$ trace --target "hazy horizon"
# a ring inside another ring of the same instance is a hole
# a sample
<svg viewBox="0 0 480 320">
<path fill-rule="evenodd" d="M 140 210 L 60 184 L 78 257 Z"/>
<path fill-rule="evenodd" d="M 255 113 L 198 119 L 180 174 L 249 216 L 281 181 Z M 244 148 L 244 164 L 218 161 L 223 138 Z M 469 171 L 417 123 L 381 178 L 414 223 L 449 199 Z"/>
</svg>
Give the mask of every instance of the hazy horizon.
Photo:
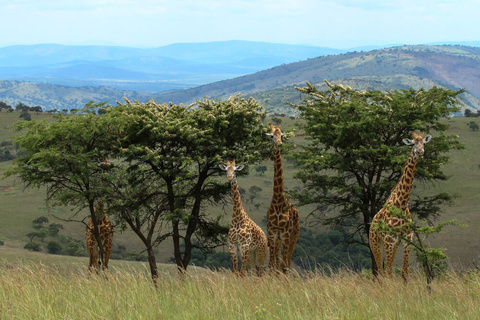
<svg viewBox="0 0 480 320">
<path fill-rule="evenodd" d="M 480 20 L 477 15 L 480 10 L 480 0 L 468 0 L 460 2 L 453 0 L 394 1 L 364 0 L 294 0 L 237 0 L 233 1 L 215 0 L 180 0 L 176 1 L 156 0 L 101 0 L 80 0 L 72 3 L 56 0 L 35 1 L 31 0 L 11 1 L 0 0 L 0 28 L 10 31 L 2 35 L 0 46 L 52 43 L 67 45 L 110 45 L 140 48 L 153 48 L 178 43 L 199 43 L 234 40 L 239 40 L 345 49 L 368 46 L 382 46 L 479 41 Z"/>
</svg>

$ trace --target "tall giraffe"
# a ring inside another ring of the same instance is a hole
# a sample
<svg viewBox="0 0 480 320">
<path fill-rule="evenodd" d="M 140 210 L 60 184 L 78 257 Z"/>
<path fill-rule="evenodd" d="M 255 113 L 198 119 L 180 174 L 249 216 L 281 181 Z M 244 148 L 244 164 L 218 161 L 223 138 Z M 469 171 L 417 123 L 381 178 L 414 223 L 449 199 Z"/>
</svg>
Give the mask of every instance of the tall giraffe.
<svg viewBox="0 0 480 320">
<path fill-rule="evenodd" d="M 269 267 L 270 271 L 281 271 L 285 272 L 290 268 L 292 256 L 298 239 L 300 227 L 298 211 L 285 196 L 284 187 L 283 171 L 280 147 L 282 144 L 282 135 L 280 123 L 276 128 L 270 123 L 271 134 L 267 134 L 272 137 L 273 142 L 274 162 L 274 179 L 273 194 L 270 206 L 267 215 L 267 234 L 270 251 Z"/>
<path fill-rule="evenodd" d="M 388 276 L 392 276 L 392 268 L 396 252 L 402 238 L 413 241 L 413 233 L 410 227 L 404 225 L 408 222 L 411 222 L 410 214 L 408 206 L 408 202 L 411 194 L 415 170 L 419 156 L 423 156 L 424 152 L 424 145 L 430 141 L 432 137 L 431 135 L 425 136 L 423 129 L 419 135 L 412 130 L 412 140 L 408 139 L 402 139 L 406 145 L 413 146 L 399 182 L 392 190 L 386 202 L 386 207 L 383 207 L 374 217 L 370 229 L 369 238 L 369 242 L 372 253 L 376 263 L 379 274 L 383 274 L 383 251 L 385 254 L 386 263 L 385 270 Z M 406 282 L 410 268 L 408 266 L 410 250 L 410 246 L 407 241 L 404 245 L 404 257 L 403 261 L 402 276 Z M 398 230 L 396 235 L 390 234 L 376 230 L 373 226 L 377 223 L 383 223 Z M 395 207 L 402 210 L 407 219 L 399 217 L 393 216 L 389 213 L 388 207 Z"/>
<path fill-rule="evenodd" d="M 112 224 L 105 213 L 103 203 L 98 203 L 95 209 L 95 213 L 97 220 L 98 228 L 101 241 L 103 245 L 104 259 L 105 260 L 103 264 L 100 258 L 99 250 L 97 241 L 94 234 L 94 227 L 92 219 L 88 221 L 86 229 L 86 235 L 87 239 L 86 242 L 87 250 L 89 254 L 89 265 L 88 269 L 91 271 L 95 270 L 98 272 L 102 267 L 102 270 L 108 269 L 108 265 L 109 259 L 112 249 L 113 228 Z"/>
<path fill-rule="evenodd" d="M 231 162 L 227 160 L 227 165 L 218 165 L 222 170 L 226 171 L 228 180 L 231 182 L 233 213 L 228 236 L 228 241 L 229 251 L 232 258 L 233 268 L 234 274 L 238 273 L 238 267 L 237 254 L 241 253 L 241 264 L 240 275 L 244 276 L 246 272 L 247 262 L 251 267 L 255 266 L 259 276 L 262 276 L 264 272 L 264 263 L 266 259 L 267 251 L 267 240 L 265 234 L 262 230 L 248 215 L 243 207 L 235 172 L 242 170 L 244 166 L 235 166 L 235 159 Z"/>
</svg>

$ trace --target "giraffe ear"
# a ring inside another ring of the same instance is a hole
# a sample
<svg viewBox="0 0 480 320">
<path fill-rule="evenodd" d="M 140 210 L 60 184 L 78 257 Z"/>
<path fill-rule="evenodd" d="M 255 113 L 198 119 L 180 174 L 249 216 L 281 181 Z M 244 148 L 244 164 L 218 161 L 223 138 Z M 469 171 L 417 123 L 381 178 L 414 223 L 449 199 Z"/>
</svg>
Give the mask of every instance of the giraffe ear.
<svg viewBox="0 0 480 320">
<path fill-rule="evenodd" d="M 225 171 L 228 169 L 222 164 L 220 164 L 218 165 L 221 170 Z"/>
<path fill-rule="evenodd" d="M 239 165 L 241 166 L 236 167 L 235 171 L 239 171 L 243 170 L 244 166 L 243 165 Z"/>
<path fill-rule="evenodd" d="M 408 146 L 412 145 L 414 144 L 412 140 L 408 139 L 403 139 L 402 141 Z"/>
<path fill-rule="evenodd" d="M 425 145 L 426 143 L 430 142 L 430 141 L 432 137 L 431 135 L 427 135 L 424 139 L 424 140 Z"/>
</svg>

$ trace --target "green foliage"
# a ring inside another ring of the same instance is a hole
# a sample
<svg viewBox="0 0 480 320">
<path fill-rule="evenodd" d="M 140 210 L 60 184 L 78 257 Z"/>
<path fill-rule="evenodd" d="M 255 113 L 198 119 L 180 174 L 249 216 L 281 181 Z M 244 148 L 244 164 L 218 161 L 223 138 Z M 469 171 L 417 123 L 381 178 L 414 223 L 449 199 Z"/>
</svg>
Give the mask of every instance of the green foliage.
<svg viewBox="0 0 480 320">
<path fill-rule="evenodd" d="M 103 146 L 111 144 L 111 132 L 115 130 L 101 118 L 88 113 L 81 116 L 73 117 L 60 114 L 54 116 L 56 120 L 52 122 L 40 121 L 17 122 L 15 126 L 17 130 L 26 130 L 25 134 L 17 137 L 15 141 L 19 144 L 22 155 L 15 160 L 15 166 L 9 168 L 6 172 L 6 176 L 17 175 L 31 187 L 47 186 L 47 200 L 53 205 L 71 205 L 79 207 L 86 206 L 98 198 L 98 194 L 102 193 L 99 178 L 103 171 L 100 165 L 106 156 Z"/>
<path fill-rule="evenodd" d="M 80 241 L 74 239 L 74 240 L 68 243 L 64 250 L 66 255 L 75 256 L 88 256 L 88 254 L 84 241 Z"/>
<path fill-rule="evenodd" d="M 469 127 L 472 131 L 479 130 L 479 128 L 478 124 L 473 121 L 471 121 L 468 125 Z"/>
<path fill-rule="evenodd" d="M 62 251 L 62 247 L 59 243 L 54 241 L 49 241 L 46 247 L 48 253 L 53 254 L 58 254 Z"/>
<path fill-rule="evenodd" d="M 2 141 L 0 144 L 0 162 L 5 161 L 9 161 L 15 158 L 16 149 L 11 141 Z"/>
<path fill-rule="evenodd" d="M 33 226 L 34 227 L 32 228 L 39 229 L 43 228 L 45 223 L 48 223 L 48 218 L 44 216 L 42 216 L 37 218 L 32 221 Z"/>
<path fill-rule="evenodd" d="M 19 118 L 23 118 L 26 121 L 31 121 L 32 119 L 31 115 L 28 111 L 24 110 L 26 111 L 22 111 L 19 117 Z"/>
<path fill-rule="evenodd" d="M 263 176 L 261 175 L 264 175 L 267 170 L 267 166 L 263 165 L 259 166 L 257 166 L 256 165 L 255 170 L 259 175 Z"/>
<path fill-rule="evenodd" d="M 346 268 L 354 270 L 360 270 L 369 267 L 371 265 L 369 251 L 366 246 L 349 246 L 348 244 L 354 242 L 344 228 L 337 227 L 327 232 L 322 232 L 314 233 L 312 230 L 301 227 L 300 234 L 292 260 L 298 265 L 307 270 L 314 270 L 318 268 L 327 270 L 329 268 L 335 270 L 339 268 Z"/>
<path fill-rule="evenodd" d="M 25 244 L 23 248 L 31 251 L 40 252 L 41 250 L 41 245 L 37 243 L 33 242 L 28 242 L 30 243 Z"/>
<path fill-rule="evenodd" d="M 234 159 L 244 164 L 254 163 L 268 156 L 268 141 L 265 137 L 266 130 L 261 121 L 261 107 L 252 99 L 246 100 L 237 95 L 225 101 L 206 100 L 197 102 L 194 108 L 171 104 L 157 105 L 152 101 L 146 104 L 134 103 L 121 104 L 113 108 L 107 108 L 106 118 L 116 120 L 121 129 L 120 148 L 110 150 L 115 156 L 124 160 L 122 164 L 116 165 L 112 172 L 120 175 L 111 180 L 111 189 L 121 193 L 121 197 L 110 195 L 114 204 L 112 212 L 125 212 L 121 217 L 130 227 L 137 228 L 142 226 L 134 226 L 135 216 L 152 216 L 172 224 L 172 230 L 156 237 L 155 244 L 171 236 L 174 241 L 174 254 L 176 263 L 183 269 L 187 267 L 193 247 L 213 248 L 224 243 L 228 228 L 220 224 L 221 216 L 207 215 L 203 210 L 203 203 L 214 204 L 224 200 L 230 189 L 227 183 L 213 178 L 220 173 L 216 165 L 227 159 Z M 128 180 L 128 185 L 116 183 Z M 194 236 L 198 243 L 192 243 Z"/>
<path fill-rule="evenodd" d="M 32 241 L 36 238 L 39 238 L 43 243 L 47 237 L 54 237 L 58 241 L 49 241 L 47 245 L 47 253 L 59 254 L 63 253 L 67 255 L 76 256 L 86 256 L 88 255 L 84 241 L 80 241 L 70 236 L 59 234 L 59 231 L 64 228 L 62 224 L 55 223 L 51 223 L 48 227 L 44 227 L 44 224 L 49 222 L 47 217 L 42 216 L 32 220 L 32 226 L 39 231 L 29 233 L 25 235 L 31 240 L 23 248 L 33 251 L 40 251 L 41 247 Z"/>
<path fill-rule="evenodd" d="M 436 233 L 440 233 L 447 226 L 465 226 L 453 220 L 449 220 L 435 225 L 428 221 L 421 221 L 417 222 L 414 218 L 418 217 L 418 215 L 406 216 L 404 212 L 398 208 L 390 206 L 386 206 L 390 214 L 391 215 L 409 221 L 402 226 L 390 226 L 384 222 L 379 222 L 371 226 L 377 230 L 393 235 L 397 235 L 403 233 L 413 232 L 414 236 L 413 241 L 411 241 L 405 237 L 401 237 L 402 240 L 410 244 L 416 254 L 416 261 L 422 266 L 425 273 L 428 285 L 434 278 L 446 273 L 448 266 L 448 257 L 441 249 L 428 247 L 425 240 L 429 236 Z"/>
<path fill-rule="evenodd" d="M 31 232 L 25 235 L 31 240 L 29 241 L 33 242 L 34 238 L 38 238 L 43 239 L 43 234 L 42 234 L 39 232 Z"/>
<path fill-rule="evenodd" d="M 192 250 L 192 258 L 190 263 L 193 265 L 198 266 L 206 267 L 212 269 L 218 269 L 222 268 L 227 269 L 232 269 L 232 263 L 230 255 L 228 252 L 214 252 L 206 253 L 197 248 Z M 238 260 L 241 262 L 241 259 Z"/>
<path fill-rule="evenodd" d="M 63 225 L 61 224 L 53 223 L 48 226 L 49 233 L 51 236 L 55 236 L 59 233 L 60 229 L 63 229 Z"/>
<path fill-rule="evenodd" d="M 295 105 L 304 121 L 301 126 L 308 138 L 309 144 L 293 152 L 291 157 L 301 169 L 296 176 L 307 186 L 295 195 L 301 204 L 318 204 L 312 214 L 318 221 L 327 225 L 349 227 L 350 232 L 367 244 L 369 224 L 373 217 L 382 207 L 394 186 L 399 180 L 409 152 L 402 142 L 402 138 L 410 138 L 412 129 L 423 129 L 427 132 L 432 132 L 434 137 L 427 147 L 423 158 L 419 159 L 415 175 L 416 183 L 425 183 L 447 179 L 441 167 L 448 162 L 448 151 L 462 148 L 456 137 L 443 135 L 449 126 L 439 120 L 458 110 L 458 97 L 464 90 L 455 91 L 434 87 L 429 90 L 396 90 L 389 92 L 368 90 L 360 92 L 341 85 L 333 85 L 327 82 L 328 87 L 327 91 L 319 91 L 307 81 L 307 86 L 296 89 L 306 96 L 300 105 Z M 439 205 L 451 202 L 453 196 L 445 193 L 427 198 L 419 197 L 411 208 L 418 207 L 422 212 L 422 217 L 437 216 Z"/>
<path fill-rule="evenodd" d="M 112 107 L 101 104 L 88 103 L 77 115 L 54 115 L 54 122 L 36 121 L 16 123 L 17 130 L 26 130 L 25 134 L 16 139 L 23 153 L 7 171 L 6 176 L 17 175 L 31 187 L 47 187 L 47 202 L 52 206 L 69 205 L 79 209 L 88 207 L 92 216 L 94 205 L 99 202 L 106 202 L 107 213 L 117 215 L 121 228 L 130 227 L 140 238 L 146 247 L 151 267 L 155 269 L 153 247 L 168 238 L 173 238 L 175 262 L 183 269 L 187 268 L 193 247 L 212 248 L 224 244 L 228 228 L 221 224 L 222 215 L 216 216 L 210 215 L 205 209 L 206 204 L 214 205 L 225 200 L 230 188 L 228 184 L 215 178 L 220 173 L 216 165 L 226 159 L 236 159 L 246 165 L 257 162 L 269 156 L 269 143 L 261 118 L 265 115 L 255 100 L 236 96 L 224 101 L 203 100 L 197 102 L 195 106 L 187 106 L 170 104 L 158 105 L 152 101 L 145 104 L 129 102 Z M 96 115 L 94 111 L 100 107 L 102 115 Z M 105 158 L 113 159 L 107 166 Z"/>
<path fill-rule="evenodd" d="M 473 113 L 471 109 L 466 108 L 464 112 L 464 116 L 467 117 L 479 117 L 480 115 L 480 113 L 478 109 L 477 112 Z M 473 122 L 474 121 L 470 122 L 473 123 Z"/>
</svg>

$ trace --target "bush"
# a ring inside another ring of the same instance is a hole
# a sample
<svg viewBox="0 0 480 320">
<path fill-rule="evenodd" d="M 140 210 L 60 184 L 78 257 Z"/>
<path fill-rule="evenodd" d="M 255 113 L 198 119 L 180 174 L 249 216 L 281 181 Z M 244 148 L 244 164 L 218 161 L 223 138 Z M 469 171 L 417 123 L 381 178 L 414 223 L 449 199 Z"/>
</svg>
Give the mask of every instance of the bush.
<svg viewBox="0 0 480 320">
<path fill-rule="evenodd" d="M 337 227 L 326 232 L 316 233 L 309 229 L 301 228 L 300 234 L 294 254 L 292 259 L 296 264 L 305 269 L 313 269 L 319 266 L 329 266 L 333 268 L 348 267 L 354 270 L 360 270 L 371 266 L 369 251 L 365 246 L 353 245 L 347 246 L 347 242 L 351 240 L 343 228 Z"/>
<path fill-rule="evenodd" d="M 209 268 L 221 268 L 232 269 L 232 261 L 229 252 L 216 252 L 208 254 L 204 253 L 199 249 L 193 249 L 192 252 L 192 258 L 190 264 L 198 266 L 203 266 Z M 239 264 L 241 263 L 241 259 L 239 259 Z"/>
<path fill-rule="evenodd" d="M 74 240 L 76 241 L 69 242 L 65 251 L 66 254 L 72 256 L 88 256 L 88 253 L 85 245 L 82 241 Z"/>
<path fill-rule="evenodd" d="M 41 247 L 40 244 L 34 242 L 30 242 L 28 243 L 24 246 L 24 250 L 25 249 L 32 251 L 38 252 L 41 251 Z"/>
<path fill-rule="evenodd" d="M 54 241 L 51 241 L 47 244 L 46 249 L 47 247 L 47 252 L 51 254 L 58 254 L 62 251 L 62 247 L 59 243 Z"/>
</svg>

